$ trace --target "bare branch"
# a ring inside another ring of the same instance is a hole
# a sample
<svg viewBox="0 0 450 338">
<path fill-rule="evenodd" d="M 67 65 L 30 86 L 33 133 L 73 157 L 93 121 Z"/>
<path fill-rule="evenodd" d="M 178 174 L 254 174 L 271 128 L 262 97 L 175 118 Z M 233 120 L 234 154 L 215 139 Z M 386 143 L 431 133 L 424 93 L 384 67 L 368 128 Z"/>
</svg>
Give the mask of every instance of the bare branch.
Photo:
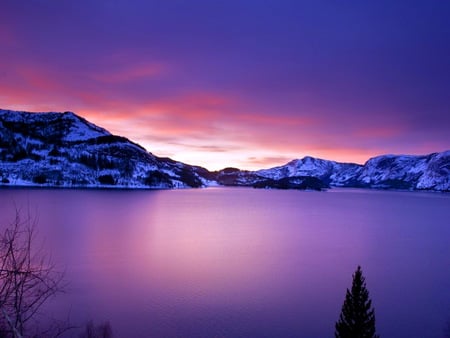
<svg viewBox="0 0 450 338">
<path fill-rule="evenodd" d="M 37 251 L 34 246 L 36 239 L 36 229 L 37 219 L 32 218 L 28 209 L 25 219 L 21 219 L 21 211 L 16 206 L 16 211 L 14 221 L 0 233 L 0 307 L 3 313 L 4 320 L 0 320 L 0 330 L 4 330 L 7 337 L 22 337 L 26 331 L 27 324 L 37 313 L 42 306 L 49 298 L 62 291 L 62 286 L 64 274 L 57 271 L 51 261 L 50 256 L 46 255 L 41 246 Z"/>
</svg>

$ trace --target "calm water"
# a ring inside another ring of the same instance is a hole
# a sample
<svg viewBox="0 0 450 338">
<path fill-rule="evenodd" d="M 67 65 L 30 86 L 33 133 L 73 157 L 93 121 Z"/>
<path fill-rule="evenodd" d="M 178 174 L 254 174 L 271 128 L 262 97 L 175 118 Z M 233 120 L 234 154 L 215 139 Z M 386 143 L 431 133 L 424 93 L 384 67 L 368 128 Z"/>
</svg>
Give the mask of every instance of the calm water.
<svg viewBox="0 0 450 338">
<path fill-rule="evenodd" d="M 12 220 L 14 204 L 27 208 L 39 216 L 39 232 L 58 267 L 66 270 L 66 278 L 70 283 L 66 294 L 58 296 L 47 308 L 57 317 L 70 315 L 71 321 L 77 324 L 92 319 L 97 322 L 110 320 L 115 337 L 332 337 L 347 287 L 351 286 L 351 276 L 357 265 L 361 264 L 376 312 L 378 330 L 382 337 L 442 337 L 446 322 L 450 320 L 450 194 L 391 192 L 359 190 L 332 190 L 324 193 L 312 192 L 264 190 L 238 188 L 213 188 L 196 190 L 164 191 L 117 191 L 0 189 L 0 224 Z"/>
</svg>

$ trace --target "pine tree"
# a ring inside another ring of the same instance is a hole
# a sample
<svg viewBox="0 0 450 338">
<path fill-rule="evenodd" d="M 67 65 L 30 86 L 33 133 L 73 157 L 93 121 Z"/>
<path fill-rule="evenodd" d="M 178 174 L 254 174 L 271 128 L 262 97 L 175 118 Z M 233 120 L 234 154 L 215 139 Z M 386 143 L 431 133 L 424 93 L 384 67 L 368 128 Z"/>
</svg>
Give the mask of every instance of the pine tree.
<svg viewBox="0 0 450 338">
<path fill-rule="evenodd" d="M 369 298 L 369 293 L 366 287 L 365 279 L 362 274 L 361 268 L 359 265 L 356 271 L 353 275 L 353 279 L 351 291 L 347 289 L 345 300 L 342 309 L 339 320 L 336 322 L 335 329 L 335 338 L 377 338 L 375 326 L 375 315 L 371 300 Z"/>
</svg>

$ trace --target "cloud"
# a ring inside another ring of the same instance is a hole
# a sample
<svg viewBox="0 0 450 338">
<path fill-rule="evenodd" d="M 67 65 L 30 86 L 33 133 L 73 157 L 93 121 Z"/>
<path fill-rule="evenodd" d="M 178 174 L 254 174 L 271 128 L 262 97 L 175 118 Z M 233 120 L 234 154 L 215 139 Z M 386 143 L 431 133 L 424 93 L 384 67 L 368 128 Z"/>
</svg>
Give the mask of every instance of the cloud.
<svg viewBox="0 0 450 338">
<path fill-rule="evenodd" d="M 118 84 L 126 82 L 135 81 L 133 80 L 152 79 L 157 78 L 164 74 L 167 74 L 168 70 L 166 65 L 155 63 L 146 63 L 148 64 L 133 65 L 129 65 L 118 67 L 105 68 L 100 72 L 93 73 L 88 75 L 94 80 L 100 82 L 114 84 Z"/>
<path fill-rule="evenodd" d="M 266 92 L 263 98 L 249 94 L 237 84 L 236 88 L 213 86 L 207 86 L 198 79 L 206 76 L 186 78 L 186 73 L 178 63 L 147 60 L 131 53 L 109 58 L 97 56 L 88 62 L 63 67 L 63 63 L 53 63 L 19 54 L 13 59 L 9 53 L 0 55 L 0 107 L 5 108 L 35 111 L 73 111 L 117 134 L 125 136 L 141 144 L 157 155 L 168 156 L 216 169 L 231 166 L 253 169 L 281 165 L 292 159 L 310 155 L 329 159 L 362 163 L 370 157 L 378 154 L 395 152 L 424 153 L 445 149 L 448 145 L 448 135 L 442 127 L 444 119 L 423 120 L 421 113 L 416 112 L 409 114 L 394 105 L 381 102 L 375 104 L 359 99 L 356 108 L 350 104 L 336 105 L 336 101 L 318 100 L 320 92 L 309 95 L 292 91 L 287 94 Z M 15 36 L 2 32 L 0 36 L 0 41 L 15 41 Z"/>
<path fill-rule="evenodd" d="M 170 144 L 187 148 L 196 151 L 207 153 L 224 153 L 232 151 L 237 149 L 236 147 L 230 146 L 229 147 L 213 145 L 198 145 L 186 143 L 174 142 L 167 142 Z"/>
<path fill-rule="evenodd" d="M 276 166 L 283 165 L 294 159 L 295 158 L 284 156 L 278 156 L 260 157 L 256 157 L 252 156 L 247 158 L 246 163 L 247 161 L 248 165 L 255 166 L 258 168 L 274 167 Z"/>
</svg>

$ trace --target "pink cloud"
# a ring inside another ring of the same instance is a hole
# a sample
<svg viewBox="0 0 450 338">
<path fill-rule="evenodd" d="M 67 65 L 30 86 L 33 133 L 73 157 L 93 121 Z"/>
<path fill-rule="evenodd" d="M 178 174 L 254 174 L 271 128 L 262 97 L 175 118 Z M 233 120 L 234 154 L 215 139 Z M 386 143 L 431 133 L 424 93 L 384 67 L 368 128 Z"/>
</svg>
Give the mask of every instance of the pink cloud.
<svg viewBox="0 0 450 338">
<path fill-rule="evenodd" d="M 238 166 L 249 169 L 281 165 L 292 159 L 308 155 L 341 161 L 363 163 L 371 156 L 392 151 L 389 145 L 402 139 L 408 131 L 398 123 L 389 125 L 383 119 L 368 120 L 361 116 L 352 118 L 352 114 L 342 115 L 319 108 L 310 108 L 308 112 L 289 115 L 285 113 L 276 114 L 257 102 L 251 102 L 241 97 L 208 90 L 187 90 L 171 93 L 166 97 L 148 97 L 122 92 L 121 83 L 146 78 L 157 78 L 166 74 L 169 67 L 151 63 L 119 69 L 116 73 L 60 72 L 50 66 L 46 67 L 34 62 L 25 63 L 19 60 L 1 60 L 8 74 L 0 78 L 0 103 L 2 108 L 20 109 L 35 111 L 60 111 L 71 110 L 117 134 L 122 135 L 143 145 L 157 155 L 171 154 L 176 158 L 185 159 L 187 155 L 200 160 L 198 164 L 217 169 L 221 166 Z M 419 146 L 404 145 L 400 150 L 423 149 L 424 153 L 436 148 L 436 143 Z M 109 87 L 100 83 L 115 84 Z M 92 81 L 93 77 L 99 82 Z"/>
<path fill-rule="evenodd" d="M 159 64 L 155 63 L 145 64 L 135 65 L 114 69 L 112 66 L 110 69 L 88 75 L 93 79 L 97 81 L 107 83 L 114 84 L 127 82 L 140 79 L 153 78 L 158 77 L 168 72 L 168 69 L 166 65 Z"/>
<path fill-rule="evenodd" d="M 357 138 L 390 138 L 397 137 L 401 135 L 405 132 L 405 127 L 397 126 L 377 126 L 373 127 L 369 126 L 364 128 L 357 129 L 351 134 Z"/>
<path fill-rule="evenodd" d="M 16 68 L 16 72 L 20 77 L 26 84 L 28 88 L 33 89 L 36 91 L 55 92 L 59 92 L 64 91 L 64 86 L 62 79 L 58 79 L 58 75 L 47 71 L 43 71 L 36 67 L 32 67 L 25 65 Z"/>
</svg>

